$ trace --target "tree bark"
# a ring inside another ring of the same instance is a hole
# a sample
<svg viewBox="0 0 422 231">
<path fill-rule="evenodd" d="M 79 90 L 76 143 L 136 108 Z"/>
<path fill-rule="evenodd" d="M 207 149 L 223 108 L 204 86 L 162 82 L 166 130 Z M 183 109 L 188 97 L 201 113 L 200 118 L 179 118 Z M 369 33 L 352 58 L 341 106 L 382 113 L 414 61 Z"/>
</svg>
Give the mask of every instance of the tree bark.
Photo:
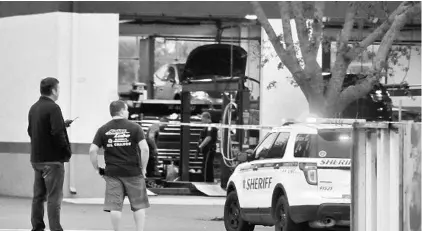
<svg viewBox="0 0 422 231">
<path fill-rule="evenodd" d="M 292 58 L 295 62 L 299 63 L 297 58 L 293 40 L 291 27 L 290 20 L 290 2 L 286 2 L 282 1 L 284 2 L 278 2 L 282 24 L 283 32 L 283 39 L 285 44 L 285 48 L 287 52 Z"/>
<path fill-rule="evenodd" d="M 317 59 L 318 50 L 321 44 L 321 43 L 323 36 L 323 26 L 324 28 L 323 21 L 323 14 L 325 7 L 325 2 L 319 1 L 315 2 L 315 6 L 314 19 L 312 23 L 312 36 L 313 48 L 312 52 L 313 58 Z"/>
<path fill-rule="evenodd" d="M 301 69 L 299 64 L 293 60 L 292 59 L 288 54 L 282 45 L 279 38 L 274 31 L 265 14 L 259 2 L 253 1 L 251 2 L 254 11 L 257 16 L 259 21 L 266 32 L 270 41 L 272 44 L 277 54 L 281 61 L 289 70 L 293 75 L 294 77 L 296 73 L 302 72 L 302 69 Z M 295 81 L 297 81 L 296 78 Z"/>
<path fill-rule="evenodd" d="M 334 104 L 336 100 L 342 89 L 343 84 L 347 69 L 350 63 L 350 60 L 345 59 L 345 55 L 348 50 L 348 44 L 352 30 L 353 28 L 357 9 L 356 8 L 356 2 L 349 3 L 347 13 L 345 18 L 345 22 L 341 31 L 338 42 L 337 47 L 337 51 L 336 60 L 332 72 L 331 78 L 328 85 L 327 90 L 326 97 L 328 101 L 332 104 Z"/>
<path fill-rule="evenodd" d="M 315 51 L 318 52 L 319 44 L 315 50 L 315 46 L 311 44 L 309 40 L 308 30 L 304 16 L 304 10 L 302 2 L 291 2 L 292 6 L 295 20 L 296 27 L 300 48 L 301 53 L 304 61 L 305 66 L 304 70 L 306 74 L 306 80 L 310 85 L 317 97 L 322 97 L 324 89 L 323 79 L 322 72 L 321 68 L 317 61 Z"/>
</svg>

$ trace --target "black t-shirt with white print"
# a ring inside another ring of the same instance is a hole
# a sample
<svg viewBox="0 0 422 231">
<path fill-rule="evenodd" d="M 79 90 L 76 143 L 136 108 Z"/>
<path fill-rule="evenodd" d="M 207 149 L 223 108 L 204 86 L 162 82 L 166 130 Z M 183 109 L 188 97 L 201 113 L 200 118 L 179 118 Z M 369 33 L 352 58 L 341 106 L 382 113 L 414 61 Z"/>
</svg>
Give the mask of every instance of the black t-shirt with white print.
<svg viewBox="0 0 422 231">
<path fill-rule="evenodd" d="M 114 176 L 125 177 L 138 176 L 142 173 L 141 166 L 140 151 L 138 143 L 143 140 L 145 136 L 141 126 L 126 119 L 114 119 L 99 128 L 94 138 L 93 143 L 99 147 L 104 149 L 104 157 L 106 166 L 105 171 L 105 176 Z"/>
</svg>

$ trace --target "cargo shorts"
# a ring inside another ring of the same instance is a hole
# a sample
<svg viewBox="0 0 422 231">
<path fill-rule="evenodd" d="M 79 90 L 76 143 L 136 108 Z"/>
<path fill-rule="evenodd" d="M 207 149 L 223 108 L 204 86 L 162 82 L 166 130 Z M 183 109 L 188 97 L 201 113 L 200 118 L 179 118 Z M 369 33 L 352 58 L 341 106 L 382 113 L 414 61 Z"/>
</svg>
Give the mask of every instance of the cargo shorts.
<svg viewBox="0 0 422 231">
<path fill-rule="evenodd" d="M 104 176 L 106 183 L 105 197 L 104 206 L 104 211 L 108 212 L 113 211 L 122 211 L 125 197 L 127 195 L 131 206 L 131 210 L 135 212 L 141 209 L 145 209 L 150 207 L 150 206 L 147 194 L 146 185 L 144 177 L 141 174 L 140 176 L 128 177 L 120 177 Z"/>
</svg>

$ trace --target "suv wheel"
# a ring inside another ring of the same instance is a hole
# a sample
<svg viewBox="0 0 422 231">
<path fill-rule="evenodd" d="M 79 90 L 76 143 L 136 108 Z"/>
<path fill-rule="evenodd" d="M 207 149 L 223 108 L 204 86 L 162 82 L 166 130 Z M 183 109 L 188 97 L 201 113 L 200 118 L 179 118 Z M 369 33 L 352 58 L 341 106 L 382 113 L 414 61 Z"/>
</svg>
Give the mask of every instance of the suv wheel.
<svg viewBox="0 0 422 231">
<path fill-rule="evenodd" d="M 227 195 L 227 196 L 224 209 L 224 224 L 227 231 L 253 231 L 255 226 L 250 224 L 246 221 L 242 219 L 240 212 L 240 208 L 238 200 L 237 194 L 234 190 Z"/>
<path fill-rule="evenodd" d="M 302 223 L 298 224 L 293 221 L 290 216 L 289 211 L 289 206 L 287 198 L 285 196 L 281 196 L 278 200 L 275 207 L 275 231 L 305 231 L 307 227 L 307 223 Z"/>
</svg>

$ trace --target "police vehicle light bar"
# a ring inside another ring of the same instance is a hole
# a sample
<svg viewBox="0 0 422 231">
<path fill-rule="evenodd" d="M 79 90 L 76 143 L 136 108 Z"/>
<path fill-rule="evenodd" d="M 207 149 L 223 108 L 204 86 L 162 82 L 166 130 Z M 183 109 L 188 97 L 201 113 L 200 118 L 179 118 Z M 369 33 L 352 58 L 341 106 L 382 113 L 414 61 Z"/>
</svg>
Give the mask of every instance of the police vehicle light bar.
<svg viewBox="0 0 422 231">
<path fill-rule="evenodd" d="M 323 118 L 313 117 L 309 117 L 304 120 L 284 119 L 282 121 L 283 125 L 285 123 L 301 123 L 320 124 L 347 124 L 360 123 L 364 123 L 367 121 L 364 119 L 348 119 L 328 118 Z"/>
</svg>

